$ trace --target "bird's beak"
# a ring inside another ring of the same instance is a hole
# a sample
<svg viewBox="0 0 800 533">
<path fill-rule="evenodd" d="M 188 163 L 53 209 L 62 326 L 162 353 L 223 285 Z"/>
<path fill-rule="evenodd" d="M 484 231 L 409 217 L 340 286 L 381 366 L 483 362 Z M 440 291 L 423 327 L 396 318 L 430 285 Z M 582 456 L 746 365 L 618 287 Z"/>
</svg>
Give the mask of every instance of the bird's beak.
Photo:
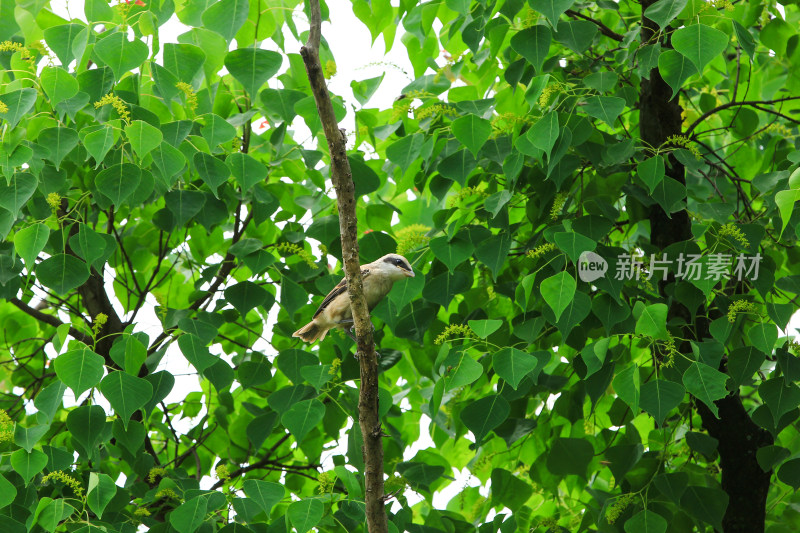
<svg viewBox="0 0 800 533">
<path fill-rule="evenodd" d="M 404 272 L 407 277 L 415 277 L 415 272 L 414 274 L 413 270 L 409 270 Z"/>
</svg>

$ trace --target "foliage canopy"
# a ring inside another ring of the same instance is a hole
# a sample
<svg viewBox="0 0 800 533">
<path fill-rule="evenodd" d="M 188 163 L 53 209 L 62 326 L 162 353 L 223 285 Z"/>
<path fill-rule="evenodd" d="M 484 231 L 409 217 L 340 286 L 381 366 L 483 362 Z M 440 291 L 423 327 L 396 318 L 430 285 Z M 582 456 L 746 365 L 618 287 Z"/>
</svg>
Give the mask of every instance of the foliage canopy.
<svg viewBox="0 0 800 533">
<path fill-rule="evenodd" d="M 797 128 L 800 105 L 800 11 L 794 2 L 672 0 L 583 3 L 567 0 L 451 0 L 436 2 L 353 0 L 352 11 L 387 49 L 404 47 L 415 72 L 390 109 L 369 107 L 384 77 L 351 81 L 355 103 L 334 95 L 335 112 L 354 121 L 348 156 L 357 192 L 362 262 L 396 250 L 413 260 L 418 276 L 398 284 L 373 314 L 381 360 L 381 395 L 390 531 L 648 531 L 797 531 L 800 476 L 798 343 L 783 334 L 797 305 L 800 178 Z M 47 0 L 0 0 L 0 322 L 0 530 L 10 531 L 134 532 L 140 524 L 154 531 L 203 532 L 357 531 L 364 528 L 363 458 L 357 416 L 357 368 L 350 339 L 335 334 L 313 349 L 290 337 L 342 275 L 329 265 L 341 259 L 338 218 L 328 179 L 326 143 L 301 142 L 300 126 L 321 140 L 320 123 L 296 43 L 304 39 L 301 2 L 264 0 L 85 2 L 82 16 L 67 20 L 53 13 Z M 174 364 L 185 359 L 200 384 L 174 404 L 163 401 L 179 384 Z M 158 30 L 174 15 L 187 27 L 174 43 L 162 42 Z M 445 505 L 434 505 L 433 494 L 449 486 L 454 495 Z M 335 57 L 323 41 L 321 59 L 333 76 Z M 453 486 L 453 468 L 470 474 L 466 487 Z M 322 464 L 337 440 L 345 451 Z M 424 428 L 432 446 L 418 446 Z"/>
</svg>

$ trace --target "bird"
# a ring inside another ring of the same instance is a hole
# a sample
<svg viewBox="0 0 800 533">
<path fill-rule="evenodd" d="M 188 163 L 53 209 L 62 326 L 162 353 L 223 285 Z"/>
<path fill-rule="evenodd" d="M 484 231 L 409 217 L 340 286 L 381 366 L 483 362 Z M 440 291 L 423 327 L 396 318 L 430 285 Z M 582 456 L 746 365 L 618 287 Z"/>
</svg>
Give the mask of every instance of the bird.
<svg viewBox="0 0 800 533">
<path fill-rule="evenodd" d="M 330 329 L 337 328 L 343 328 L 352 336 L 350 330 L 353 326 L 352 312 L 347 288 L 346 277 L 334 287 L 324 299 L 315 313 L 312 321 L 293 333 L 292 337 L 297 337 L 305 342 L 312 343 L 318 340 L 323 340 Z M 397 254 L 387 254 L 372 262 L 361 267 L 364 295 L 371 312 L 389 292 L 396 281 L 410 277 L 416 276 L 407 259 Z"/>
</svg>

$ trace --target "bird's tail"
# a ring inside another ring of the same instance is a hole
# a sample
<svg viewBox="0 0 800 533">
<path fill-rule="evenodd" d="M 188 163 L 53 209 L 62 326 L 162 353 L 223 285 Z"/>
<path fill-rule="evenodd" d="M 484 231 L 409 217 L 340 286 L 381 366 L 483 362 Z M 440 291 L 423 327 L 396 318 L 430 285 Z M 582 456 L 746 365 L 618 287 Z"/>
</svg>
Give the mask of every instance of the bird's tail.
<svg viewBox="0 0 800 533">
<path fill-rule="evenodd" d="M 328 330 L 320 327 L 316 322 L 312 321 L 300 329 L 293 333 L 293 337 L 298 337 L 302 340 L 309 343 L 324 339 Z"/>
</svg>

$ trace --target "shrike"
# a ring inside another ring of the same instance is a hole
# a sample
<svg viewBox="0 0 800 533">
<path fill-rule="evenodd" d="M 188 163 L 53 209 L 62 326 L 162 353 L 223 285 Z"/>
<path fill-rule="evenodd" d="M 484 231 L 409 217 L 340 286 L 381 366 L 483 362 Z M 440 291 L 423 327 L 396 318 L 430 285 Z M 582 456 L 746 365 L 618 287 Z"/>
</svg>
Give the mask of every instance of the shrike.
<svg viewBox="0 0 800 533">
<path fill-rule="evenodd" d="M 311 343 L 317 340 L 322 340 L 330 329 L 338 327 L 348 330 L 353 327 L 352 313 L 346 283 L 346 279 L 342 279 L 330 292 L 325 298 L 315 313 L 312 321 L 300 329 L 293 333 L 293 337 L 298 337 L 304 341 Z M 364 293 L 370 312 L 389 293 L 394 282 L 415 275 L 408 261 L 402 256 L 395 254 L 388 254 L 373 262 L 361 267 Z"/>
</svg>

